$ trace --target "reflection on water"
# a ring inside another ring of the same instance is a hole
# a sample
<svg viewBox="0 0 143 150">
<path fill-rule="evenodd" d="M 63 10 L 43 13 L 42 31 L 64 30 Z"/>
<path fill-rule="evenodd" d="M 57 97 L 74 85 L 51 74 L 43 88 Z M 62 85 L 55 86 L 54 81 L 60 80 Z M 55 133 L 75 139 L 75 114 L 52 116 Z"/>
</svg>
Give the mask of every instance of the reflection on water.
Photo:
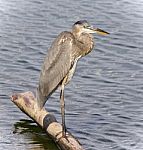
<svg viewBox="0 0 143 150">
<path fill-rule="evenodd" d="M 19 0 L 0 0 L 0 150 L 20 149 L 25 150 L 30 149 L 51 150 L 56 149 L 55 145 L 37 125 L 28 120 L 20 120 L 22 119 L 30 119 L 20 111 L 10 100 L 9 96 L 13 93 L 27 91 L 35 91 L 37 85 L 40 69 L 45 55 L 49 46 L 58 33 L 64 30 L 69 30 L 72 24 L 79 19 L 87 19 L 90 23 L 111 33 L 109 36 L 103 37 L 95 35 L 96 46 L 92 52 L 86 57 L 81 59 L 78 64 L 75 75 L 71 83 L 67 86 L 65 91 L 66 107 L 66 122 L 68 130 L 74 134 L 84 146 L 86 150 L 139 150 L 143 149 L 143 103 L 142 99 L 143 95 L 143 24 L 143 4 L 142 0 L 124 0 L 112 1 L 114 0 L 78 1 L 62 0 L 54 2 L 51 0 Z M 60 113 L 59 92 L 57 91 L 49 100 L 45 106 L 56 115 L 58 121 L 61 121 Z"/>
<path fill-rule="evenodd" d="M 34 146 L 29 147 L 28 150 L 39 150 L 43 149 L 50 150 L 57 150 L 57 148 L 55 144 L 47 134 L 36 124 L 31 120 L 25 120 L 23 119 L 19 121 L 14 124 L 14 129 L 13 133 L 16 134 L 20 135 L 21 134 L 23 135 L 26 140 L 27 138 L 27 140 L 31 146 L 32 145 Z"/>
</svg>

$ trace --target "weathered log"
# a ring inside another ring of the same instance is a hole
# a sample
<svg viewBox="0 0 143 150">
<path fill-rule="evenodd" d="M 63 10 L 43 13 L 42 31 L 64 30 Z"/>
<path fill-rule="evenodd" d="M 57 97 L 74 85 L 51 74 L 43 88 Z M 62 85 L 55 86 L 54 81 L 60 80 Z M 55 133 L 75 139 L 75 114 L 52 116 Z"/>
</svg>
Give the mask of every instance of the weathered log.
<svg viewBox="0 0 143 150">
<path fill-rule="evenodd" d="M 31 118 L 40 126 L 48 133 L 58 146 L 61 150 L 83 150 L 82 146 L 81 145 L 77 139 L 71 134 L 68 131 L 66 137 L 67 138 L 62 137 L 62 125 L 59 123 L 57 121 L 53 114 L 51 114 L 45 110 L 45 108 L 41 109 L 43 110 L 36 109 L 36 103 L 35 98 L 32 92 L 24 92 L 26 93 L 21 93 L 12 95 L 11 98 L 12 102 L 16 104 L 21 110 L 22 111 L 26 114 Z"/>
</svg>

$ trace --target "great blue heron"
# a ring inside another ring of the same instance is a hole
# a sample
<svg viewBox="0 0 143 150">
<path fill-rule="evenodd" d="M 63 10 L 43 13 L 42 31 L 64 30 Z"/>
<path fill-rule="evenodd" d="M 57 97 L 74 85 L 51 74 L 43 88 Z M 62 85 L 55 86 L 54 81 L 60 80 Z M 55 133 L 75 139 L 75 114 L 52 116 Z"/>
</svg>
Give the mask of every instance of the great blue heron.
<svg viewBox="0 0 143 150">
<path fill-rule="evenodd" d="M 65 111 L 64 92 L 64 88 L 66 84 L 70 81 L 75 71 L 78 59 L 90 53 L 93 48 L 94 44 L 93 39 L 91 33 L 98 33 L 104 35 L 109 34 L 109 33 L 98 28 L 95 28 L 91 27 L 89 23 L 85 20 L 80 20 L 82 21 L 77 21 L 72 27 L 72 28 L 71 32 L 65 31 L 59 34 L 52 44 L 45 58 L 40 75 L 39 85 L 37 89 L 37 103 L 39 108 L 42 109 L 42 108 L 51 94 L 60 86 L 61 87 L 60 100 L 61 105 L 62 123 L 62 136 L 66 137 L 65 116 Z"/>
</svg>

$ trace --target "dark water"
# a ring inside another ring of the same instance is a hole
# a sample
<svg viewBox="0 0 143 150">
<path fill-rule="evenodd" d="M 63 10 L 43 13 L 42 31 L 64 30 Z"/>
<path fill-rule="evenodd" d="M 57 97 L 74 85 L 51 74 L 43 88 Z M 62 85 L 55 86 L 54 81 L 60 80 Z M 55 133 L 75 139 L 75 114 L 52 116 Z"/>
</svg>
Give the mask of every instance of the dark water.
<svg viewBox="0 0 143 150">
<path fill-rule="evenodd" d="M 63 0 L 57 1 L 47 0 L 0 0 L 0 149 L 29 150 L 56 150 L 54 143 L 48 138 L 44 132 L 25 115 L 10 101 L 9 97 L 13 92 L 35 91 L 37 84 L 41 65 L 48 48 L 53 40 L 59 32 L 70 29 L 71 25 L 76 21 L 82 19 L 86 19 L 92 24 L 110 32 L 109 36 L 103 37 L 95 35 L 96 46 L 90 55 L 80 60 L 74 77 L 72 81 L 65 90 L 66 104 L 66 123 L 69 131 L 73 133 L 80 141 L 86 150 L 143 150 L 143 0 L 120 0 L 116 1 L 112 0 L 80 1 Z M 59 122 L 61 119 L 60 114 L 59 93 L 58 90 L 51 98 L 46 105 L 49 110 L 55 114 Z"/>
</svg>

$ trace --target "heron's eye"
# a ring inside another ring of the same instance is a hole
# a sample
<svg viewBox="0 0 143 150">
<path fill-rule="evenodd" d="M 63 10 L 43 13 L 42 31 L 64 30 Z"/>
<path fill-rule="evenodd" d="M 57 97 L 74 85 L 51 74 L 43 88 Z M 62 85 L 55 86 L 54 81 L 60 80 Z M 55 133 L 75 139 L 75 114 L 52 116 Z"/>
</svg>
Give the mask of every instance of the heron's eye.
<svg viewBox="0 0 143 150">
<path fill-rule="evenodd" d="M 90 28 L 90 26 L 89 25 L 85 25 L 84 28 Z"/>
</svg>

